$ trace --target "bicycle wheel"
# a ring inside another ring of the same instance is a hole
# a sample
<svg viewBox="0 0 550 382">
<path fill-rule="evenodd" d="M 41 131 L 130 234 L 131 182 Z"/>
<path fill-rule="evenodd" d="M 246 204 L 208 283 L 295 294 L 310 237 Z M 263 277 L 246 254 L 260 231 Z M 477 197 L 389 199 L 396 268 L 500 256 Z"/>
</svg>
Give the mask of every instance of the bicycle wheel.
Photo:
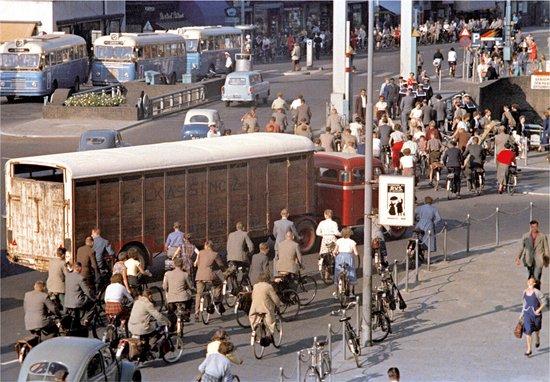
<svg viewBox="0 0 550 382">
<path fill-rule="evenodd" d="M 208 293 L 207 295 L 201 298 L 200 314 L 202 322 L 206 325 L 209 323 L 210 315 L 207 310 L 210 304 L 210 299 Z"/>
<path fill-rule="evenodd" d="M 357 367 L 360 367 L 359 357 L 361 353 L 360 339 L 356 334 L 352 326 L 348 322 L 346 326 L 346 343 L 348 348 L 354 357 Z"/>
<path fill-rule="evenodd" d="M 321 382 L 322 380 L 316 367 L 312 366 L 309 366 L 304 376 L 303 382 Z"/>
<path fill-rule="evenodd" d="M 240 378 L 236 375 L 233 375 L 233 382 L 240 382 Z"/>
<path fill-rule="evenodd" d="M 235 306 L 236 301 L 237 297 L 236 295 L 237 291 L 237 280 L 234 274 L 233 274 L 229 276 L 228 276 L 226 280 L 227 289 L 225 294 L 224 295 L 224 299 L 227 306 L 231 308 Z"/>
<path fill-rule="evenodd" d="M 514 175 L 510 175 L 507 186 L 507 190 L 510 195 L 512 195 L 516 192 L 515 191 L 517 184 L 517 177 Z"/>
<path fill-rule="evenodd" d="M 100 327 L 104 327 L 105 325 L 108 321 L 103 310 L 99 310 L 101 309 L 96 305 L 94 305 L 93 310 L 94 308 L 94 312 L 88 325 L 88 328 L 94 338 L 98 339 L 100 338 L 98 330 Z"/>
<path fill-rule="evenodd" d="M 275 329 L 273 335 L 273 344 L 275 348 L 279 349 L 281 345 L 283 336 L 283 329 L 282 322 L 281 318 L 277 316 L 275 320 Z"/>
<path fill-rule="evenodd" d="M 184 347 L 183 339 L 179 336 L 172 334 L 167 339 L 169 345 L 169 349 L 163 355 L 163 359 L 166 363 L 171 364 L 177 362 L 181 357 L 183 353 Z"/>
<path fill-rule="evenodd" d="M 160 311 L 165 307 L 164 302 L 164 295 L 162 289 L 156 286 L 151 286 L 149 287 L 148 287 L 152 294 L 152 297 L 153 305 Z"/>
<path fill-rule="evenodd" d="M 102 337 L 102 342 L 107 343 L 111 346 L 114 345 L 115 347 L 118 343 L 119 338 L 119 334 L 117 329 L 114 324 L 109 324 L 111 325 L 108 325 Z"/>
<path fill-rule="evenodd" d="M 298 295 L 295 290 L 289 289 L 285 289 L 281 294 L 281 300 L 283 305 L 280 310 L 283 320 L 287 321 L 291 321 L 295 319 L 299 313 L 301 306 L 300 299 Z"/>
<path fill-rule="evenodd" d="M 246 312 L 241 309 L 239 309 L 239 302 L 237 301 L 234 308 L 235 316 L 237 322 L 240 327 L 245 328 L 249 328 L 250 326 L 250 321 L 249 321 L 247 312 Z"/>
<path fill-rule="evenodd" d="M 390 321 L 386 314 L 380 311 L 373 312 L 371 328 L 372 328 L 372 341 L 377 343 L 383 341 L 388 335 L 390 333 L 391 327 Z"/>
<path fill-rule="evenodd" d="M 327 375 L 329 375 L 332 371 L 331 364 L 331 360 L 328 352 L 324 351 L 322 354 L 321 363 L 321 377 L 323 378 Z"/>
<path fill-rule="evenodd" d="M 297 290 L 298 288 L 298 293 L 302 295 L 301 304 L 306 305 L 310 304 L 314 299 L 316 295 L 317 291 L 317 284 L 313 277 L 309 276 L 301 276 L 298 281 Z"/>
<path fill-rule="evenodd" d="M 330 265 L 326 265 L 325 266 L 324 261 L 320 272 L 321 278 L 322 280 L 325 285 L 331 285 L 333 282 L 332 272 L 332 268 Z"/>
<path fill-rule="evenodd" d="M 263 336 L 264 336 L 265 330 L 263 326 L 263 322 L 256 327 L 256 329 L 254 335 L 253 345 L 253 349 L 254 355 L 256 359 L 261 359 L 263 356 L 265 349 L 265 347 L 261 345 L 260 341 Z"/>
</svg>

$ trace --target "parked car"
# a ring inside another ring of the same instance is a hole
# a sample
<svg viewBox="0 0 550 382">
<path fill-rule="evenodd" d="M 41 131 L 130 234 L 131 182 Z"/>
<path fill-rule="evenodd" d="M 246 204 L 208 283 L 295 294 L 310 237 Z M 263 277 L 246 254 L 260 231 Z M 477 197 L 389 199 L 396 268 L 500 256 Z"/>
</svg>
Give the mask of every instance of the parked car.
<svg viewBox="0 0 550 382">
<path fill-rule="evenodd" d="M 535 124 L 525 124 L 524 129 L 524 135 L 528 138 L 529 146 L 530 149 L 539 148 L 541 144 L 541 139 L 543 128 L 541 125 Z"/>
<path fill-rule="evenodd" d="M 221 90 L 221 98 L 225 103 L 226 106 L 230 106 L 230 102 L 253 102 L 258 105 L 261 101 L 266 105 L 270 94 L 270 85 L 268 81 L 264 81 L 260 72 L 256 71 L 243 71 L 241 72 L 235 72 L 231 73 L 226 76 L 225 83 Z"/>
<path fill-rule="evenodd" d="M 76 337 L 57 337 L 42 342 L 30 351 L 21 367 L 18 378 L 18 382 L 33 381 L 47 381 L 62 380 L 60 375 L 66 373 L 66 381 L 141 381 L 141 373 L 132 362 L 124 361 L 117 361 L 108 345 L 97 339 Z"/>
<path fill-rule="evenodd" d="M 83 132 L 80 137 L 79 144 L 77 151 L 84 151 L 104 149 L 123 147 L 131 146 L 123 141 L 121 134 L 117 130 L 103 129 L 99 130 L 91 130 Z"/>
<path fill-rule="evenodd" d="M 223 120 L 221 119 L 217 110 L 213 109 L 192 109 L 188 111 L 185 117 L 183 126 L 181 128 L 181 140 L 191 140 L 195 139 L 206 138 L 210 123 L 212 122 L 216 123 L 218 131 L 222 131 L 224 126 Z"/>
</svg>

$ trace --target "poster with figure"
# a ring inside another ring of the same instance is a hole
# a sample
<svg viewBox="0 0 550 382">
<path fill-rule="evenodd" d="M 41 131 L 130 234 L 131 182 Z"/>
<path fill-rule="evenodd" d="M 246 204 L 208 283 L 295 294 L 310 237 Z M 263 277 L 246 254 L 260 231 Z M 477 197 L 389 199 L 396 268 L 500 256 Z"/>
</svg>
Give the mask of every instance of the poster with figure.
<svg viewBox="0 0 550 382">
<path fill-rule="evenodd" d="M 379 180 L 379 221 L 381 225 L 396 226 L 410 226 L 414 225 L 414 176 L 409 176 L 380 175 Z"/>
</svg>

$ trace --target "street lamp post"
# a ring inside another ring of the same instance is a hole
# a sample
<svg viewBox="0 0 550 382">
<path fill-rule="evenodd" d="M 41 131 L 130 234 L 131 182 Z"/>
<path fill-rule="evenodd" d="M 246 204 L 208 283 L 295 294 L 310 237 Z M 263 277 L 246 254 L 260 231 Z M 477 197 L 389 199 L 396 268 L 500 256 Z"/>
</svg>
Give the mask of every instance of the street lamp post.
<svg viewBox="0 0 550 382">
<path fill-rule="evenodd" d="M 372 250 L 371 246 L 372 216 L 372 190 L 373 168 L 372 164 L 373 158 L 372 142 L 373 132 L 373 47 L 374 43 L 373 39 L 374 23 L 374 1 L 368 1 L 368 30 L 367 34 L 368 38 L 367 65 L 367 95 L 365 129 L 365 177 L 364 200 L 364 234 L 363 273 L 363 315 L 364 319 L 363 342 L 370 346 L 372 343 L 372 332 L 371 328 L 372 312 Z"/>
</svg>

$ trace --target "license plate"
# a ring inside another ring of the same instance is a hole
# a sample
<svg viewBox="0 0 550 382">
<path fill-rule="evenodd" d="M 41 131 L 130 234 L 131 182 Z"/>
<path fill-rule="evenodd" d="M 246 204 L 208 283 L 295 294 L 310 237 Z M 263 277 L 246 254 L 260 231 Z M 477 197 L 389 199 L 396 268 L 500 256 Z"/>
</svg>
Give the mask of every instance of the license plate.
<svg viewBox="0 0 550 382">
<path fill-rule="evenodd" d="M 232 97 L 235 98 L 239 99 L 242 97 L 240 95 L 236 94 Z"/>
</svg>

